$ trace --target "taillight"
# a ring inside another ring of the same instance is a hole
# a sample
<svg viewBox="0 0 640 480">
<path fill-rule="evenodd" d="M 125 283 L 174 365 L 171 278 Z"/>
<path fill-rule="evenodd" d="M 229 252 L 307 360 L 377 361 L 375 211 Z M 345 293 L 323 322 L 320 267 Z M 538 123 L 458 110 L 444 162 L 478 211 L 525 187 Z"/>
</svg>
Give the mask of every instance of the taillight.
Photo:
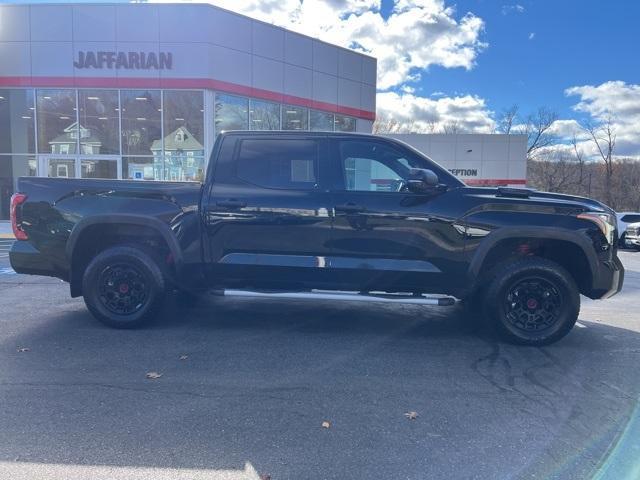
<svg viewBox="0 0 640 480">
<path fill-rule="evenodd" d="M 17 240 L 27 240 L 28 238 L 27 234 L 18 226 L 17 217 L 17 210 L 20 205 L 27 199 L 27 195 L 20 193 L 14 193 L 11 198 L 10 211 L 10 215 L 11 223 L 14 235 Z"/>
</svg>

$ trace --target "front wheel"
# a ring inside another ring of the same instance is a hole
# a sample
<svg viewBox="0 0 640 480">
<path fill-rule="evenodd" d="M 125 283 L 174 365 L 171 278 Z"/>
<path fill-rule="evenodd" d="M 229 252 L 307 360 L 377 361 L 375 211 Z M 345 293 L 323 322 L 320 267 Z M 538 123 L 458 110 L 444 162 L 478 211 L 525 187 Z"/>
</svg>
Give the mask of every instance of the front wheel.
<svg viewBox="0 0 640 480">
<path fill-rule="evenodd" d="M 165 280 L 158 264 L 146 251 L 135 246 L 115 246 L 102 252 L 94 258 L 85 271 L 83 278 L 83 292 L 85 304 L 93 315 L 105 325 L 115 328 L 136 328 L 155 316 L 163 301 L 165 289 Z"/>
<path fill-rule="evenodd" d="M 580 308 L 580 300 L 579 291 L 572 277 L 562 266 L 543 258 L 527 257 L 508 266 L 494 277 L 487 291 L 486 304 L 487 316 L 500 334 L 509 341 L 520 344 L 538 346 L 550 344 L 564 337 L 572 328 L 577 320 Z"/>
</svg>

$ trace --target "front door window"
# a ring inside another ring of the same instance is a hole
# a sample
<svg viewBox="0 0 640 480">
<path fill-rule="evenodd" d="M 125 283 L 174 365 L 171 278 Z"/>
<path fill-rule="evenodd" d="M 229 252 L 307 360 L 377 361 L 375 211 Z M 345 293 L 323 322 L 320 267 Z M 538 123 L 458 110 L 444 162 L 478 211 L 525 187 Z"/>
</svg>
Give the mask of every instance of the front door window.
<svg viewBox="0 0 640 480">
<path fill-rule="evenodd" d="M 379 192 L 402 192 L 406 185 L 406 181 L 410 176 L 411 168 L 420 166 L 413 158 L 407 159 L 406 155 L 390 146 L 381 143 L 364 140 L 346 140 L 338 143 L 340 159 L 345 190 L 350 191 Z"/>
</svg>

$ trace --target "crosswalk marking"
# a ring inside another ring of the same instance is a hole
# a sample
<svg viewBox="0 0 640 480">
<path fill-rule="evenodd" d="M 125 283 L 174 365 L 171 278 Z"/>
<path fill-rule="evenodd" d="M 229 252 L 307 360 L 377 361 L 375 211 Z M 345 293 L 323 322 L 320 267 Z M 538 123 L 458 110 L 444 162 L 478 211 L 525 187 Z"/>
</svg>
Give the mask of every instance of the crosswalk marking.
<svg viewBox="0 0 640 480">
<path fill-rule="evenodd" d="M 8 258 L 9 254 L 9 252 L 14 241 L 13 239 L 0 239 L 0 259 L 7 258 Z"/>
</svg>

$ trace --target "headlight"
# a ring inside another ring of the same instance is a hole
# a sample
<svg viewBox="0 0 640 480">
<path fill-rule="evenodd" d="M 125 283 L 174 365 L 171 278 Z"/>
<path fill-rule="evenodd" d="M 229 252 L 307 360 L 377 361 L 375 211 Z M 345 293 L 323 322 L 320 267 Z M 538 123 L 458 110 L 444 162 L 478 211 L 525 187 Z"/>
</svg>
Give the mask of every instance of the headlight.
<svg viewBox="0 0 640 480">
<path fill-rule="evenodd" d="M 614 245 L 614 238 L 617 221 L 615 215 L 605 213 L 591 212 L 587 212 L 577 215 L 577 218 L 585 219 L 594 223 L 598 226 L 601 231 L 610 245 Z"/>
</svg>

